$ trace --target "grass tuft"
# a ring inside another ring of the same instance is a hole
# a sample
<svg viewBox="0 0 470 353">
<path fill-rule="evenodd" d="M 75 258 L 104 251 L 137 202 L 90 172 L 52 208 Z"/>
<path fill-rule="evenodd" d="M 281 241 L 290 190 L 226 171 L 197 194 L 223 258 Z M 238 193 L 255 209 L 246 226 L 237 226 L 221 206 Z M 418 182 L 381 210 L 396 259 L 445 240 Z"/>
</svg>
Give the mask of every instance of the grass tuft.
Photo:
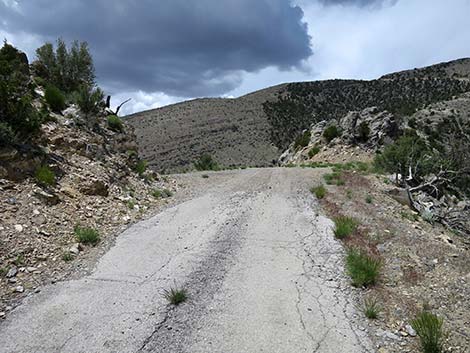
<svg viewBox="0 0 470 353">
<path fill-rule="evenodd" d="M 352 280 L 352 284 L 356 287 L 366 287 L 372 285 L 376 283 L 378 279 L 382 265 L 381 260 L 373 257 L 364 252 L 354 248 L 350 248 L 347 253 L 346 262 L 346 266 L 347 272 Z"/>
<path fill-rule="evenodd" d="M 111 115 L 107 117 L 107 119 L 108 127 L 112 130 L 116 132 L 123 132 L 124 128 L 124 125 L 122 121 L 118 116 L 114 115 Z"/>
<path fill-rule="evenodd" d="M 65 262 L 69 262 L 73 260 L 74 258 L 72 254 L 68 252 L 64 252 L 62 256 L 62 260 Z"/>
<path fill-rule="evenodd" d="M 139 175 L 140 176 L 142 177 L 146 171 L 147 170 L 148 162 L 144 160 L 139 160 L 135 166 L 134 169 Z"/>
<path fill-rule="evenodd" d="M 86 227 L 82 227 L 78 225 L 74 227 L 74 232 L 78 242 L 84 244 L 96 245 L 99 241 L 100 239 L 98 231 L 92 228 Z"/>
<path fill-rule="evenodd" d="M 173 288 L 173 287 L 168 290 L 164 291 L 163 295 L 167 301 L 171 304 L 176 306 L 184 302 L 188 299 L 188 294 L 186 289 L 182 288 Z"/>
<path fill-rule="evenodd" d="M 308 153 L 309 158 L 312 158 L 320 152 L 320 148 L 319 146 L 315 146 L 311 148 Z"/>
<path fill-rule="evenodd" d="M 443 352 L 443 341 L 444 337 L 443 326 L 443 319 L 432 313 L 427 311 L 422 311 L 413 321 L 412 319 L 411 325 L 416 332 L 421 341 L 422 351 L 425 353 L 439 353 Z"/>
<path fill-rule="evenodd" d="M 322 185 L 318 185 L 320 186 L 313 187 L 310 191 L 319 199 L 323 199 L 325 196 L 327 191 L 325 187 Z"/>
<path fill-rule="evenodd" d="M 46 165 L 44 165 L 39 167 L 36 171 L 35 176 L 38 183 L 44 185 L 49 186 L 54 185 L 56 181 L 56 177 L 55 174 L 52 169 L 51 169 Z"/>
<path fill-rule="evenodd" d="M 152 191 L 152 196 L 156 198 L 167 198 L 173 196 L 173 192 L 171 190 L 167 189 L 156 189 Z"/>
<path fill-rule="evenodd" d="M 334 232 L 335 236 L 339 239 L 343 239 L 354 233 L 356 231 L 358 224 L 358 222 L 354 219 L 350 217 L 344 216 L 339 216 L 335 218 L 334 217 L 335 228 Z"/>
<path fill-rule="evenodd" d="M 370 319 L 377 319 L 381 310 L 381 306 L 379 304 L 377 299 L 375 298 L 366 298 L 364 302 L 364 306 L 363 308 L 365 316 Z"/>
</svg>

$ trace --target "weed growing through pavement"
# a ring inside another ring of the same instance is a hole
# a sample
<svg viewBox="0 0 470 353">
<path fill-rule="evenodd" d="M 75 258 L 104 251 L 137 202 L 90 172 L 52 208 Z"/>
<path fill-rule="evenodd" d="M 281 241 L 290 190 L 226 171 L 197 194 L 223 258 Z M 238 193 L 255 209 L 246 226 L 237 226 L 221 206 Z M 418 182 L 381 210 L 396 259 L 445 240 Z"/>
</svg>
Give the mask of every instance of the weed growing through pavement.
<svg viewBox="0 0 470 353">
<path fill-rule="evenodd" d="M 163 295 L 166 300 L 171 304 L 177 306 L 182 303 L 186 301 L 188 298 L 188 294 L 186 289 L 182 288 L 175 287 L 171 287 L 170 289 L 164 291 Z"/>
</svg>

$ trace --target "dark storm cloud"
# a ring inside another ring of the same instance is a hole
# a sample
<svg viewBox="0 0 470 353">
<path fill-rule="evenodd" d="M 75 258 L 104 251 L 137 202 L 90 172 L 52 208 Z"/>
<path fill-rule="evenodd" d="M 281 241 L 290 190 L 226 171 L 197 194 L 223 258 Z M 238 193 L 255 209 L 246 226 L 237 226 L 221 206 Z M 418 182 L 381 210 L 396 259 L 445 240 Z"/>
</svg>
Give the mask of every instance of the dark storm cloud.
<svg viewBox="0 0 470 353">
<path fill-rule="evenodd" d="M 49 0 L 22 1 L 0 0 L 0 27 L 11 33 L 26 32 L 51 41 L 60 36 L 67 40 L 78 39 L 88 41 L 94 55 L 100 82 L 115 89 L 141 89 L 147 91 L 161 91 L 178 96 L 195 96 L 224 93 L 236 87 L 240 81 L 240 71 L 253 72 L 269 66 L 274 66 L 285 69 L 297 66 L 312 54 L 306 24 L 302 22 L 303 12 L 288 0 L 161 0 L 157 1 L 147 0 L 69 0 L 65 1 Z"/>
</svg>

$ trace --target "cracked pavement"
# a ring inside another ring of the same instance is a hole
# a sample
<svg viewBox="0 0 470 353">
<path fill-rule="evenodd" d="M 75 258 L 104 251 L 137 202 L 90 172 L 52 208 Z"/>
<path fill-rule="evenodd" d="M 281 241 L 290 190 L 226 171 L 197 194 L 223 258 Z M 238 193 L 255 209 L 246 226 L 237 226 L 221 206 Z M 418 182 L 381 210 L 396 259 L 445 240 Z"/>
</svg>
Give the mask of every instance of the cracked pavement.
<svg viewBox="0 0 470 353">
<path fill-rule="evenodd" d="M 98 352 L 174 352 L 203 353 L 254 352 L 282 353 L 305 352 L 334 353 L 374 352 L 364 328 L 366 324 L 356 309 L 357 290 L 353 289 L 343 274 L 342 247 L 333 237 L 331 221 L 323 216 L 308 189 L 320 181 L 321 171 L 312 169 L 273 168 L 211 173 L 203 182 L 200 173 L 179 176 L 181 182 L 191 185 L 192 181 L 200 190 L 193 198 L 167 209 L 150 219 L 133 226 L 119 236 L 114 247 L 104 255 L 91 275 L 80 279 L 50 285 L 36 295 L 26 299 L 0 326 L 0 351 L 5 353 Z M 168 305 L 162 295 L 163 290 L 175 285 L 184 286 L 191 296 L 187 302 L 175 308 Z"/>
</svg>

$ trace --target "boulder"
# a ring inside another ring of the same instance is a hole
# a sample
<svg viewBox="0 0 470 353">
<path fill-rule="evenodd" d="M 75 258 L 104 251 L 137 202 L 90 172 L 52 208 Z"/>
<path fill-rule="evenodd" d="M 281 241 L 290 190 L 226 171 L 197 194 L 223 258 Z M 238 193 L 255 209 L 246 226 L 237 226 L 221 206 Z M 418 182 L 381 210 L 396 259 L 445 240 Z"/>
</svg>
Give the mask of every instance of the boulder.
<svg viewBox="0 0 470 353">
<path fill-rule="evenodd" d="M 109 194 L 109 186 L 104 182 L 100 180 L 94 180 L 89 183 L 81 188 L 80 190 L 83 194 L 91 196 L 100 196 L 107 197 Z"/>
</svg>

